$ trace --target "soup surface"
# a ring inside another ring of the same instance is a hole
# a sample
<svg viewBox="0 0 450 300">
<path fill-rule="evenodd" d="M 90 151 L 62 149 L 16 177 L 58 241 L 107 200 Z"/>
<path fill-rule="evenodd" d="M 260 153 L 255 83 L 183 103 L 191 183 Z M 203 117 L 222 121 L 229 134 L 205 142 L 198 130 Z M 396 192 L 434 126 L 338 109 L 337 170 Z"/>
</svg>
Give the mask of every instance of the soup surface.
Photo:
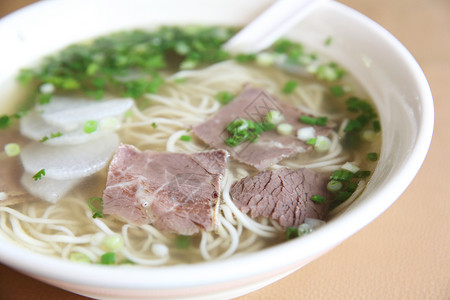
<svg viewBox="0 0 450 300">
<path fill-rule="evenodd" d="M 5 110 L 0 118 L 0 141 L 4 150 L 0 156 L 0 235 L 34 251 L 79 262 L 157 266 L 208 261 L 248 253 L 310 233 L 351 204 L 361 193 L 375 168 L 380 149 L 381 132 L 375 107 L 355 79 L 339 65 L 309 51 L 299 43 L 284 38 L 262 53 L 232 55 L 221 49 L 221 45 L 237 31 L 231 28 L 188 26 L 184 28 L 164 27 L 152 32 L 142 31 L 121 32 L 71 46 L 45 58 L 34 67 L 20 71 L 17 79 L 21 84 L 12 100 L 15 112 Z M 323 42 L 333 48 L 332 38 Z"/>
</svg>

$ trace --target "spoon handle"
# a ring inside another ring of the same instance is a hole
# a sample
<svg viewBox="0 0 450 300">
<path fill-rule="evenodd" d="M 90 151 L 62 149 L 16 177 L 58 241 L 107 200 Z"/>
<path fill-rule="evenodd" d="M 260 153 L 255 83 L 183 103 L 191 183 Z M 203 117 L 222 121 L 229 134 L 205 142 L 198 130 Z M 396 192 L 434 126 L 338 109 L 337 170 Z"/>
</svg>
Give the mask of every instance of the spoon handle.
<svg viewBox="0 0 450 300">
<path fill-rule="evenodd" d="M 224 45 L 224 49 L 231 52 L 248 53 L 260 51 L 268 47 L 302 19 L 314 11 L 319 4 L 330 0 L 278 0 L 267 9 L 260 15 L 246 26 L 226 43 Z"/>
</svg>

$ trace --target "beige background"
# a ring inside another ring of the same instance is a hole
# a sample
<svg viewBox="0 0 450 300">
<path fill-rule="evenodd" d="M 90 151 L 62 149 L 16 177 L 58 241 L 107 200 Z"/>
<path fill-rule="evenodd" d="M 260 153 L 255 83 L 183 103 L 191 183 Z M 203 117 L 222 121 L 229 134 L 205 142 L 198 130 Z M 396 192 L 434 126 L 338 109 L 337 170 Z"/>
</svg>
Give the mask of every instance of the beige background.
<svg viewBox="0 0 450 300">
<path fill-rule="evenodd" d="M 404 194 L 380 217 L 332 251 L 287 277 L 267 287 L 238 299 L 241 300 L 274 299 L 450 299 L 450 190 L 449 185 L 450 175 L 450 141 L 449 137 L 450 117 L 450 0 L 342 0 L 341 2 L 361 12 L 382 25 L 401 41 L 411 52 L 423 69 L 430 83 L 435 102 L 436 118 L 434 135 L 431 147 L 422 169 Z M 37 299 L 88 299 L 47 285 L 20 274 L 0 264 L 0 299 Z M 0 17 L 36 0 L 0 0 Z"/>
</svg>

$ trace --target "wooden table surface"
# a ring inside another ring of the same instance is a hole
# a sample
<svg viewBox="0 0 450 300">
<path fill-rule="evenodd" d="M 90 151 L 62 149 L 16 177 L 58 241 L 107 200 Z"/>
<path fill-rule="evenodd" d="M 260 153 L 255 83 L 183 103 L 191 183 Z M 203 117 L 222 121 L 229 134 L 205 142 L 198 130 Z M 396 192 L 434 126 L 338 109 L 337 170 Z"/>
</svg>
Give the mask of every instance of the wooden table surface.
<svg viewBox="0 0 450 300">
<path fill-rule="evenodd" d="M 330 252 L 282 280 L 238 299 L 243 300 L 270 299 L 288 299 L 450 299 L 450 157 L 450 141 L 449 137 L 450 121 L 450 0 L 342 0 L 341 2 L 363 13 L 386 28 L 407 47 L 420 64 L 428 79 L 433 93 L 436 113 L 434 136 L 427 158 L 417 176 L 403 195 L 380 217 Z M 60 299 L 79 300 L 87 298 L 67 292 L 32 279 L 0 264 L 0 299 L 29 300 Z M 30 3 L 36 0 L 0 0 L 0 17 Z"/>
</svg>

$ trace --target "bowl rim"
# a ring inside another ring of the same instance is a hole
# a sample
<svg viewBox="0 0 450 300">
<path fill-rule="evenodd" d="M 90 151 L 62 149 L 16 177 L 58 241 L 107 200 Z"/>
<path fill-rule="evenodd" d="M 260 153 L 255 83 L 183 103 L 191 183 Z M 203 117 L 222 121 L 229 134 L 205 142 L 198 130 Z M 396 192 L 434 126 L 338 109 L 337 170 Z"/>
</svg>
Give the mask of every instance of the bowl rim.
<svg viewBox="0 0 450 300">
<path fill-rule="evenodd" d="M 312 235 L 282 243 L 245 256 L 234 257 L 221 261 L 208 262 L 191 265 L 181 265 L 151 268 L 153 267 L 121 266 L 116 267 L 96 265 L 81 265 L 31 252 L 13 243 L 3 243 L 0 247 L 0 261 L 5 264 L 35 277 L 43 277 L 51 280 L 89 286 L 100 286 L 115 289 L 181 289 L 195 286 L 199 287 L 226 282 L 237 282 L 246 278 L 259 276 L 264 273 L 286 273 L 292 264 L 301 266 L 304 259 L 327 251 L 340 243 L 371 222 L 388 208 L 404 191 L 412 181 L 423 163 L 431 142 L 434 124 L 434 109 L 431 91 L 426 78 L 419 65 L 409 51 L 392 35 L 385 29 L 367 17 L 349 7 L 334 1 L 327 3 L 327 7 L 365 24 L 369 28 L 384 36 L 387 42 L 399 52 L 407 65 L 413 69 L 413 74 L 423 106 L 414 149 L 410 154 L 406 166 L 394 174 L 391 181 L 371 196 L 371 201 L 364 202 L 345 214 L 347 218 L 336 218 Z M 10 21 L 24 17 L 45 5 L 49 5 L 57 1 L 35 2 L 0 19 L 0 26 L 7 26 Z M 293 248 L 302 250 L 298 257 L 293 255 Z M 240 267 L 240 272 L 233 272 L 238 266 L 245 266 L 245 270 Z M 224 270 L 221 274 L 212 270 Z M 326 238 L 327 244 L 320 242 Z M 124 281 L 124 278 L 132 279 Z"/>
</svg>

